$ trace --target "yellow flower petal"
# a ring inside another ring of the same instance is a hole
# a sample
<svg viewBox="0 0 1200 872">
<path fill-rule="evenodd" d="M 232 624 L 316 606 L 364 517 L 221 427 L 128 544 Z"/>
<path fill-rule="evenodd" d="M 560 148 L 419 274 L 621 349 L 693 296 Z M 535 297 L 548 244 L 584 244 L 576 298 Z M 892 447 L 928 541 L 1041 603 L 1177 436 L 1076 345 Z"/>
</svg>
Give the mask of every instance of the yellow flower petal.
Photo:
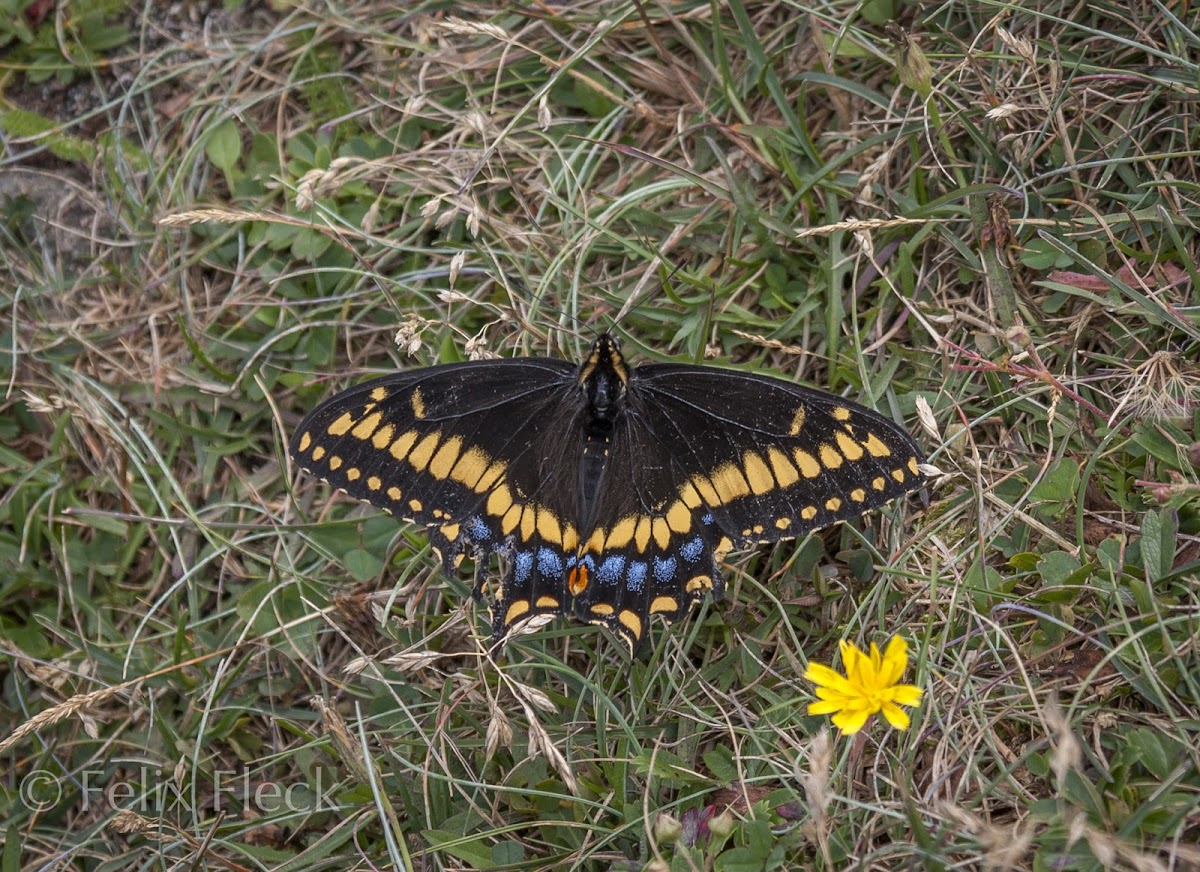
<svg viewBox="0 0 1200 872">
<path fill-rule="evenodd" d="M 921 688 L 911 685 L 897 685 L 892 688 L 891 697 L 892 701 L 899 705 L 912 706 L 919 705 L 923 694 Z"/>
<path fill-rule="evenodd" d="M 889 723 L 898 730 L 907 730 L 910 723 L 910 719 L 907 713 L 902 709 L 891 702 L 883 703 L 882 709 L 882 713 Z"/>
<path fill-rule="evenodd" d="M 851 642 L 844 640 L 840 642 L 841 657 L 848 681 L 858 687 L 863 687 L 865 678 L 863 669 L 867 659 L 866 655 Z"/>
<path fill-rule="evenodd" d="M 877 676 L 879 674 L 882 666 L 882 655 L 876 643 L 872 642 L 870 645 L 870 663 Z"/>
<path fill-rule="evenodd" d="M 895 684 L 902 676 L 907 668 L 908 663 L 907 644 L 903 637 L 897 635 L 892 637 L 883 656 L 880 679 L 887 687 Z"/>
<path fill-rule="evenodd" d="M 810 703 L 807 709 L 807 715 L 831 714 L 842 710 L 846 707 L 841 700 L 834 700 L 830 701 L 821 701 Z"/>
<path fill-rule="evenodd" d="M 820 687 L 815 689 L 815 694 L 817 698 L 823 701 L 834 702 L 838 703 L 842 707 L 849 707 L 856 706 L 860 703 L 862 699 L 861 695 L 854 693 L 845 693 L 829 688 L 822 688 Z"/>
<path fill-rule="evenodd" d="M 809 663 L 803 677 L 818 686 L 826 686 L 846 692 L 852 692 L 853 688 L 846 678 L 831 668 L 817 663 Z"/>
<path fill-rule="evenodd" d="M 865 724 L 869 715 L 869 711 L 865 710 L 850 710 L 835 714 L 832 718 L 833 723 L 845 735 L 851 735 L 859 731 Z"/>
</svg>

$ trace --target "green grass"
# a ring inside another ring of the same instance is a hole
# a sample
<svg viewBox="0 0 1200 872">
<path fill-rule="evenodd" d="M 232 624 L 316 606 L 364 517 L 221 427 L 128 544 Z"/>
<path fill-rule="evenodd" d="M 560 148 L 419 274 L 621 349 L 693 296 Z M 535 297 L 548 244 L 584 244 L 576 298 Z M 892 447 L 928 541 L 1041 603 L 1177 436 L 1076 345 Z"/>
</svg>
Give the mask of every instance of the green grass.
<svg viewBox="0 0 1200 872">
<path fill-rule="evenodd" d="M 149 23 L 115 3 L 1 25 L 0 157 L 0 376 L 0 644 L 1 868 L 422 869 L 1200 869 L 1200 519 L 1197 117 L 1200 12 L 1186 4 L 863 4 L 468 4 L 176 7 Z M 321 399 L 374 373 L 485 354 L 582 356 L 596 331 L 615 326 L 633 360 L 713 361 L 813 383 L 904 420 L 944 475 L 919 499 L 803 540 L 729 556 L 729 598 L 654 636 L 639 659 L 596 628 L 558 621 L 487 659 L 486 616 L 469 602 L 470 579 L 442 577 L 424 535 L 297 473 L 283 450 L 294 425 Z M 807 716 L 806 663 L 833 661 L 839 639 L 881 642 L 896 632 L 911 640 L 910 680 L 926 692 L 907 733 L 875 719 L 855 738 L 828 734 L 828 718 Z M 893 17 L 913 35 L 900 71 L 884 25 Z"/>
</svg>

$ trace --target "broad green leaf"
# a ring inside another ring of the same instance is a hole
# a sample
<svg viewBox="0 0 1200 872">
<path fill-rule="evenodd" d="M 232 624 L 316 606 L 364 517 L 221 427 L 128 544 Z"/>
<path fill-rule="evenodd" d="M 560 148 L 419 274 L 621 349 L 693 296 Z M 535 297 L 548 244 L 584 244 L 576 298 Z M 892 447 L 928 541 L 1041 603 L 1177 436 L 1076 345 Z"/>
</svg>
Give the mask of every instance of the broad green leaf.
<svg viewBox="0 0 1200 872">
<path fill-rule="evenodd" d="M 1153 583 L 1170 575 L 1173 567 L 1178 527 L 1178 519 L 1176 513 L 1170 510 L 1149 510 L 1144 516 L 1141 531 L 1141 552 L 1147 580 Z"/>
<path fill-rule="evenodd" d="M 212 131 L 205 146 L 205 154 L 213 164 L 228 174 L 237 165 L 241 151 L 241 137 L 236 123 L 231 119 L 223 122 Z"/>
<path fill-rule="evenodd" d="M 426 830 L 422 833 L 434 850 L 446 853 L 476 869 L 489 869 L 494 868 L 492 853 L 481 836 L 468 837 L 440 830 Z"/>
</svg>

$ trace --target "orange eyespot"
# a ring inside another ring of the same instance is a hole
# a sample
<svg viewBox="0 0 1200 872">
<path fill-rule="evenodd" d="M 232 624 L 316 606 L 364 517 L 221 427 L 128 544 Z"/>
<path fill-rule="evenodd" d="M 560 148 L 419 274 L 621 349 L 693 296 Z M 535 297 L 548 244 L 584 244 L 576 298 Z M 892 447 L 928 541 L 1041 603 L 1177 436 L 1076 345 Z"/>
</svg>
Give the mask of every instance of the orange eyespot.
<svg viewBox="0 0 1200 872">
<path fill-rule="evenodd" d="M 573 596 L 578 596 L 586 590 L 589 582 L 587 567 L 584 565 L 578 565 L 571 569 L 568 576 L 568 589 Z"/>
</svg>

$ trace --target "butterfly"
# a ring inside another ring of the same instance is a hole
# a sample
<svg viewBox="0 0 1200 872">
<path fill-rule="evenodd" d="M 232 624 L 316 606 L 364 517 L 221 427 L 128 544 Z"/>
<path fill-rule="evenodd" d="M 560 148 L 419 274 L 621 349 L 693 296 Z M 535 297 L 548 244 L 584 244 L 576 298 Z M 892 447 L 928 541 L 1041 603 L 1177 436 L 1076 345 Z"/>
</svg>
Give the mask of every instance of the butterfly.
<svg viewBox="0 0 1200 872">
<path fill-rule="evenodd" d="M 628 365 L 614 336 L 599 335 L 582 364 L 545 357 L 476 361 L 419 368 L 375 379 L 337 394 L 313 410 L 294 432 L 289 452 L 301 468 L 393 515 L 424 525 L 447 574 L 454 574 L 467 554 L 475 559 L 474 597 L 481 598 L 491 553 L 505 555 L 507 568 L 491 603 L 492 635 L 497 646 L 521 623 L 563 614 L 606 627 L 634 649 L 645 637 L 653 615 L 674 623 L 711 592 L 718 600 L 725 590 L 718 564 L 731 549 L 794 538 L 876 508 L 926 483 L 920 451 L 904 428 L 861 405 L 773 377 L 726 368 L 668 363 Z"/>
</svg>

